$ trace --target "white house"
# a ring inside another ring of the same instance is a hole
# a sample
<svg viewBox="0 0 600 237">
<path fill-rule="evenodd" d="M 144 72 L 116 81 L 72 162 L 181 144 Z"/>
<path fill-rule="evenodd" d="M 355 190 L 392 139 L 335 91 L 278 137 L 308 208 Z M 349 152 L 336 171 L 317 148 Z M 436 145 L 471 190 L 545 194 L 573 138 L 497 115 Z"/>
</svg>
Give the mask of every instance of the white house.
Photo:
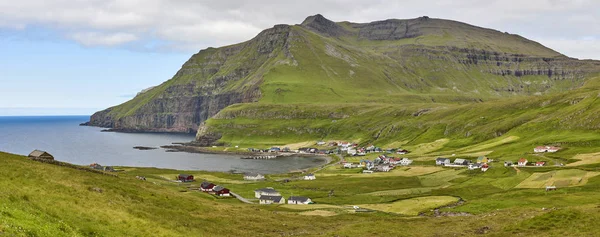
<svg viewBox="0 0 600 237">
<path fill-rule="evenodd" d="M 311 173 L 312 174 L 308 174 L 303 177 L 304 180 L 314 180 L 316 179 L 315 175 Z"/>
<path fill-rule="evenodd" d="M 469 161 L 465 159 L 462 159 L 458 158 L 460 159 L 455 159 L 454 164 L 457 165 L 462 165 L 466 166 L 470 164 L 470 162 Z"/>
<path fill-rule="evenodd" d="M 469 163 L 468 169 L 470 170 L 481 169 L 483 165 L 482 163 L 471 163 L 470 165 Z"/>
<path fill-rule="evenodd" d="M 484 172 L 486 172 L 489 168 L 488 164 L 486 163 L 482 165 L 481 170 Z"/>
<path fill-rule="evenodd" d="M 551 146 L 552 147 L 547 147 L 547 152 L 553 153 L 559 151 L 560 149 L 559 147 L 555 147 Z"/>
<path fill-rule="evenodd" d="M 518 166 L 523 167 L 527 165 L 528 161 L 527 159 L 523 158 L 522 158 L 518 160 Z"/>
<path fill-rule="evenodd" d="M 259 197 L 259 203 L 262 204 L 285 204 L 285 199 L 281 196 L 275 196 L 263 195 Z"/>
<path fill-rule="evenodd" d="M 401 164 L 399 165 L 407 166 L 411 164 L 414 161 L 407 158 L 402 158 L 399 163 Z"/>
<path fill-rule="evenodd" d="M 508 167 L 513 166 L 513 162 L 511 161 L 505 161 L 504 164 L 505 167 Z"/>
<path fill-rule="evenodd" d="M 436 165 L 449 165 L 451 162 L 449 158 L 437 158 L 436 161 Z"/>
<path fill-rule="evenodd" d="M 353 164 L 351 163 L 344 163 L 344 168 L 353 168 Z"/>
<path fill-rule="evenodd" d="M 256 198 L 260 198 L 262 196 L 281 196 L 281 194 L 277 191 L 270 187 L 266 188 L 264 188 L 258 189 L 253 192 L 255 192 L 255 196 Z"/>
<path fill-rule="evenodd" d="M 392 168 L 388 165 L 381 165 L 376 167 L 376 171 L 383 172 L 389 172 L 391 169 Z"/>
<path fill-rule="evenodd" d="M 357 154 L 357 150 L 353 148 L 348 148 L 347 153 L 351 155 Z"/>
<path fill-rule="evenodd" d="M 535 153 L 542 153 L 547 151 L 547 147 L 545 146 L 537 146 L 539 147 L 535 147 L 534 150 Z"/>
<path fill-rule="evenodd" d="M 298 204 L 296 205 L 304 204 L 308 204 L 312 203 L 312 200 L 310 198 L 306 197 L 294 196 L 290 196 L 290 198 L 288 200 L 288 204 Z"/>
<path fill-rule="evenodd" d="M 244 180 L 249 180 L 253 181 L 264 180 L 265 178 L 265 176 L 257 173 L 245 173 L 244 176 Z"/>
<path fill-rule="evenodd" d="M 542 161 L 538 161 L 540 162 L 536 162 L 535 165 L 536 166 L 545 166 L 546 162 Z"/>
<path fill-rule="evenodd" d="M 363 170 L 363 173 L 367 173 L 370 174 L 374 172 L 371 170 Z"/>
</svg>

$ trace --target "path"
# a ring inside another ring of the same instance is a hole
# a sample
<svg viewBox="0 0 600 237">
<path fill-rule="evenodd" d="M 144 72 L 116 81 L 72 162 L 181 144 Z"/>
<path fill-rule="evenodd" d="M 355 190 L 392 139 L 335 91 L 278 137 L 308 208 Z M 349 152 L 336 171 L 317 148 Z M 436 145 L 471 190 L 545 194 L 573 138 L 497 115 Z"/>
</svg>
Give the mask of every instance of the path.
<svg viewBox="0 0 600 237">
<path fill-rule="evenodd" d="M 313 173 L 315 173 L 319 171 L 329 167 L 332 166 L 341 164 L 341 163 L 344 159 L 342 155 L 338 154 L 336 155 L 339 157 L 339 161 L 335 163 L 329 164 L 321 167 L 313 171 Z"/>
<path fill-rule="evenodd" d="M 516 170 L 517 174 L 521 172 L 516 166 L 511 166 Z"/>
<path fill-rule="evenodd" d="M 239 200 L 245 203 L 250 204 L 254 204 L 254 203 L 243 197 L 237 194 L 236 193 L 230 192 L 230 194 Z"/>
</svg>

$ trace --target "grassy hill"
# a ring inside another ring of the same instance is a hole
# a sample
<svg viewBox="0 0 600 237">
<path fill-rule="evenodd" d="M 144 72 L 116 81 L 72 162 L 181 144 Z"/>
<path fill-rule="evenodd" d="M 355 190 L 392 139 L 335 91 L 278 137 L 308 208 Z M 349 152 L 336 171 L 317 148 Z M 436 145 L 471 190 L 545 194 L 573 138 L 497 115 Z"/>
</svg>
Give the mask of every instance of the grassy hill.
<svg viewBox="0 0 600 237">
<path fill-rule="evenodd" d="M 567 92 L 582 87 L 600 68 L 597 61 L 582 61 L 569 58 L 524 37 L 452 21 L 425 17 L 405 20 L 388 20 L 369 23 L 332 22 L 320 15 L 309 17 L 300 25 L 277 25 L 262 32 L 249 41 L 229 46 L 202 50 L 190 58 L 173 78 L 125 103 L 94 114 L 88 124 L 122 130 L 137 131 L 194 132 L 202 124 L 224 109 L 242 110 L 246 107 L 273 110 L 278 105 L 286 106 L 307 105 L 310 109 L 349 108 L 359 104 L 372 104 L 366 107 L 442 107 L 491 101 Z"/>
<path fill-rule="evenodd" d="M 162 169 L 123 167 L 116 177 L 32 161 L 22 156 L 0 153 L 0 235 L 17 236 L 254 236 L 376 236 L 384 235 L 401 236 L 473 236 L 485 233 L 490 236 L 524 235 L 529 236 L 592 236 L 598 231 L 594 224 L 600 219 L 597 209 L 600 181 L 597 163 L 576 167 L 506 168 L 497 162 L 489 164 L 493 167 L 487 172 L 435 167 L 430 162 L 397 169 L 389 173 L 365 175 L 356 170 L 331 166 L 316 173 L 317 180 L 282 182 L 274 181 L 283 178 L 292 178 L 298 174 L 281 174 L 268 176 L 268 180 L 263 182 L 244 182 L 240 175 L 214 172 L 166 170 Z M 218 198 L 196 191 L 199 182 L 184 184 L 172 182 L 179 172 L 192 173 L 198 181 L 208 180 L 225 186 L 244 197 L 251 198 L 255 188 L 274 187 L 286 197 L 293 195 L 307 195 L 319 204 L 305 206 L 287 205 L 270 206 L 245 204 L 231 198 Z M 465 201 L 461 206 L 439 208 L 440 213 L 462 215 L 453 217 L 433 217 L 432 209 L 456 202 L 459 198 Z M 354 213 L 351 205 L 358 205 L 380 212 Z M 559 191 L 543 192 L 545 183 L 559 184 Z M 147 182 L 136 179 L 137 175 L 147 176 Z M 329 198 L 329 190 L 335 190 L 335 194 Z"/>
</svg>

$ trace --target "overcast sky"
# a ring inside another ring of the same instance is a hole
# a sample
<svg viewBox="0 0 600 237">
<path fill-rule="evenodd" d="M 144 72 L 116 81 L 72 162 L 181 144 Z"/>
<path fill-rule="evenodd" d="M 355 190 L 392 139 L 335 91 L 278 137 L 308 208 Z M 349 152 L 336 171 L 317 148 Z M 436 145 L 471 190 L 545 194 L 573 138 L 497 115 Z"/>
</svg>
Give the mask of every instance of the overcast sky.
<svg viewBox="0 0 600 237">
<path fill-rule="evenodd" d="M 539 42 L 570 57 L 600 59 L 600 1 L 584 0 L 509 0 L 396 1 L 378 0 L 361 1 L 323 0 L 288 1 L 276 0 L 249 1 L 141 0 L 17 0 L 0 0 L 0 115 L 35 114 L 88 114 L 95 110 L 120 103 L 130 98 L 138 91 L 169 79 L 191 54 L 203 48 L 221 46 L 248 40 L 264 29 L 277 24 L 298 24 L 307 16 L 319 13 L 334 21 L 367 22 L 392 18 L 403 19 L 425 16 L 456 20 L 479 26 L 515 33 Z"/>
</svg>

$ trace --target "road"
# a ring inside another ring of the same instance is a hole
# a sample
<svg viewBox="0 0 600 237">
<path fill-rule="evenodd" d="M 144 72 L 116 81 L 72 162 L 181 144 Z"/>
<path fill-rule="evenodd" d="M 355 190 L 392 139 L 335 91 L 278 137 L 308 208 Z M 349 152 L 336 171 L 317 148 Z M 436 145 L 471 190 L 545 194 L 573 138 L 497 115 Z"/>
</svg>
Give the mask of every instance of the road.
<svg viewBox="0 0 600 237">
<path fill-rule="evenodd" d="M 243 197 L 235 193 L 231 192 L 230 193 L 230 194 L 239 200 L 245 203 L 251 204 L 255 204 L 254 203 Z"/>
</svg>

